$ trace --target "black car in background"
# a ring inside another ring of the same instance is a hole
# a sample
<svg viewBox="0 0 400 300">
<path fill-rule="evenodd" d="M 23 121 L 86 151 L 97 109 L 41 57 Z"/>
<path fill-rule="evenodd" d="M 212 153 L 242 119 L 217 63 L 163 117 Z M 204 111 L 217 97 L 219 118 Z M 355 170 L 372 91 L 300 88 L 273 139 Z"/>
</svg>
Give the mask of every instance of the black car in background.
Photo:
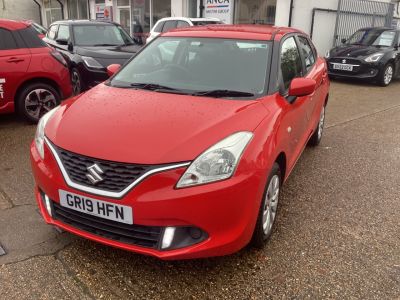
<svg viewBox="0 0 400 300">
<path fill-rule="evenodd" d="M 103 21 L 81 20 L 65 20 L 53 23 L 49 28 L 47 35 L 43 40 L 49 45 L 60 51 L 67 60 L 70 70 L 74 94 L 78 94 L 106 80 L 108 77 L 106 69 L 110 64 L 118 64 L 122 65 L 134 55 L 142 47 L 135 43 L 119 24 Z"/>
<path fill-rule="evenodd" d="M 388 28 L 378 27 L 380 28 L 364 28 L 357 31 L 347 40 L 342 40 L 342 45 L 334 48 L 327 52 L 326 57 L 329 75 L 331 77 L 367 79 L 374 81 L 382 86 L 386 86 L 390 84 L 393 78 L 400 75 L 400 30 L 396 30 Z"/>
</svg>

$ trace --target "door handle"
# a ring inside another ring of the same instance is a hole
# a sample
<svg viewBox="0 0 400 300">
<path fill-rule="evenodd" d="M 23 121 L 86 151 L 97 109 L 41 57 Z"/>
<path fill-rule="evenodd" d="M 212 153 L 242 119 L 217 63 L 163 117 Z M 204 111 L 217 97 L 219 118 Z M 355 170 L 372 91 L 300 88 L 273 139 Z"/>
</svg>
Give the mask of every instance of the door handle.
<svg viewBox="0 0 400 300">
<path fill-rule="evenodd" d="M 6 61 L 9 63 L 16 63 L 24 61 L 24 59 L 15 57 L 12 57 Z"/>
</svg>

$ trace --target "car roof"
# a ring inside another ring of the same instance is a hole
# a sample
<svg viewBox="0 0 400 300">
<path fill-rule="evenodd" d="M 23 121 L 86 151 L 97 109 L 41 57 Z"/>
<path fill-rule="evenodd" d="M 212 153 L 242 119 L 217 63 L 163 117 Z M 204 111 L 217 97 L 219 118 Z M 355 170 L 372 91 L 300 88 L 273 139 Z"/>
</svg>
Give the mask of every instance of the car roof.
<svg viewBox="0 0 400 300">
<path fill-rule="evenodd" d="M 118 25 L 117 23 L 103 20 L 92 20 L 86 19 L 84 20 L 80 19 L 82 20 L 63 20 L 57 21 L 51 24 L 50 26 L 59 24 L 68 25 L 74 25 L 72 24 L 81 25 Z"/>
<path fill-rule="evenodd" d="M 162 34 L 161 36 L 182 37 L 202 37 L 233 38 L 251 40 L 280 40 L 285 35 L 291 33 L 298 33 L 305 34 L 301 31 L 293 28 L 272 26 L 268 25 L 205 25 L 207 26 L 187 27 L 179 29 L 175 29 Z"/>
<path fill-rule="evenodd" d="M 18 21 L 6 19 L 0 19 L 0 27 L 3 28 L 10 30 L 17 30 L 26 28 L 30 25 L 23 21 Z"/>
</svg>

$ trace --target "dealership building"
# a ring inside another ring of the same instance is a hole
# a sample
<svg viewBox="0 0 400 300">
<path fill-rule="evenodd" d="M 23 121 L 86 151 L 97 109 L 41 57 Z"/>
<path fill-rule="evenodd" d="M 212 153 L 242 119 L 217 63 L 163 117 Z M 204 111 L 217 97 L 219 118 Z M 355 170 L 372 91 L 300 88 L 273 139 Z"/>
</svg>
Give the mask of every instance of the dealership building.
<svg viewBox="0 0 400 300">
<path fill-rule="evenodd" d="M 372 26 L 388 26 L 397 27 L 399 14 L 399 0 L 379 0 L 373 1 L 361 0 L 224 0 L 2 0 L 0 7 L 0 18 L 31 19 L 41 23 L 46 27 L 55 21 L 63 19 L 103 19 L 118 22 L 131 34 L 139 31 L 146 34 L 160 18 L 173 16 L 196 17 L 216 17 L 229 24 L 265 24 L 296 27 L 311 35 L 314 42 L 320 52 L 324 52 L 339 40 L 358 28 Z"/>
</svg>

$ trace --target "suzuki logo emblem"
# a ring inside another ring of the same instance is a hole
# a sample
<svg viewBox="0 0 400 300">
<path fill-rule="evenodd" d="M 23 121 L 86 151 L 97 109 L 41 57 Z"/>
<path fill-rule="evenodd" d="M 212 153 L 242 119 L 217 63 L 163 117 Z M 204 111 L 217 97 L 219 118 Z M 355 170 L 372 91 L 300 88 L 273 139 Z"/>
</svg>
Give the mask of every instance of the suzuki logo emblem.
<svg viewBox="0 0 400 300">
<path fill-rule="evenodd" d="M 100 175 L 104 173 L 104 172 L 97 164 L 93 164 L 93 165 L 87 168 L 88 172 L 86 175 L 86 176 L 90 181 L 94 185 L 104 180 Z"/>
<path fill-rule="evenodd" d="M 346 62 L 346 59 L 343 59 L 342 62 L 344 64 L 346 64 L 347 60 Z"/>
</svg>

